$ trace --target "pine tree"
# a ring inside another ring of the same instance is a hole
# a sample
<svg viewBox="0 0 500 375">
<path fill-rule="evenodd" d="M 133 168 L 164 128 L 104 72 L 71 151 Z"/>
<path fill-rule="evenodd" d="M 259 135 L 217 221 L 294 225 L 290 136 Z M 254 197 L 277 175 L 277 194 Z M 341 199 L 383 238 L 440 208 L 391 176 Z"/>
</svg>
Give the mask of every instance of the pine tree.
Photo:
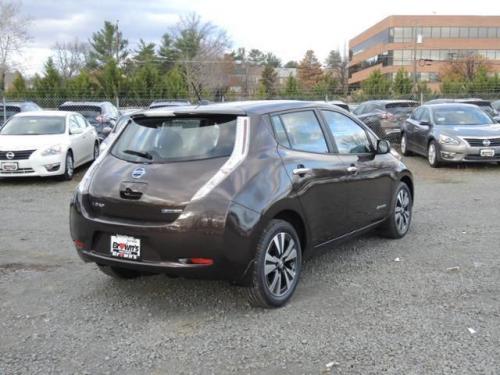
<svg viewBox="0 0 500 375">
<path fill-rule="evenodd" d="M 294 76 L 290 74 L 286 81 L 284 90 L 283 95 L 287 98 L 291 99 L 295 99 L 299 97 L 299 87 L 297 79 Z"/>
<path fill-rule="evenodd" d="M 12 86 L 8 93 L 9 96 L 18 99 L 23 98 L 26 96 L 27 92 L 27 87 L 26 82 L 24 78 L 21 73 L 17 72 L 14 81 L 12 82 Z"/>
<path fill-rule="evenodd" d="M 300 63 L 298 69 L 298 79 L 301 87 L 307 91 L 311 91 L 320 81 L 323 75 L 323 72 L 321 68 L 321 65 L 312 50 L 308 50 L 303 58 Z"/>
<path fill-rule="evenodd" d="M 119 30 L 118 25 L 115 25 L 108 21 L 105 21 L 102 29 L 92 34 L 92 38 L 89 42 L 91 47 L 90 58 L 93 64 L 101 67 L 107 64 L 110 59 L 114 60 L 117 65 L 121 65 L 128 56 L 128 52 L 127 48 L 128 44 L 128 40 L 124 39 L 122 32 Z"/>
<path fill-rule="evenodd" d="M 413 84 L 411 79 L 409 77 L 407 72 L 404 68 L 400 68 L 396 74 L 392 85 L 393 93 L 396 95 L 408 95 L 411 93 Z"/>
<path fill-rule="evenodd" d="M 277 73 L 272 65 L 268 64 L 264 68 L 261 77 L 260 82 L 264 89 L 266 98 L 269 99 L 275 96 L 276 94 L 277 77 Z"/>
<path fill-rule="evenodd" d="M 379 98 L 383 98 L 387 97 L 390 93 L 391 87 L 391 81 L 378 69 L 372 72 L 366 80 L 362 82 L 362 89 L 364 94 L 369 96 L 373 99 Z"/>
</svg>

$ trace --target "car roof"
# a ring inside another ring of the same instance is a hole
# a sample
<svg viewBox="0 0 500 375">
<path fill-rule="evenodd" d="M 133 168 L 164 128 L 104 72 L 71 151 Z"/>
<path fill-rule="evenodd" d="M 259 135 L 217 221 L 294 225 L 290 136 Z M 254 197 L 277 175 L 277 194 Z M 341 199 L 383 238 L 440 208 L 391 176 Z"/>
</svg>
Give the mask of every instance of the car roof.
<svg viewBox="0 0 500 375">
<path fill-rule="evenodd" d="M 431 100 L 425 103 L 426 104 L 448 103 L 463 103 L 465 104 L 471 102 L 469 103 L 479 102 L 484 103 L 489 105 L 492 103 L 489 101 L 484 99 L 478 98 L 440 98 L 442 99 L 437 99 Z"/>
<path fill-rule="evenodd" d="M 60 105 L 59 107 L 66 106 L 74 105 L 79 106 L 101 106 L 105 104 L 111 104 L 112 106 L 112 103 L 108 101 L 97 102 L 87 101 L 80 101 L 82 102 L 76 101 L 67 101 Z"/>
<path fill-rule="evenodd" d="M 150 117 L 163 116 L 170 113 L 175 115 L 182 114 L 225 114 L 241 116 L 252 115 L 261 115 L 269 113 L 290 110 L 306 108 L 316 108 L 321 107 L 329 109 L 333 108 L 338 109 L 338 107 L 326 103 L 320 103 L 308 101 L 288 100 L 265 100 L 259 101 L 244 101 L 219 103 L 197 106 L 185 106 L 177 108 L 162 108 L 145 110 L 133 115 L 133 117 L 142 115 Z"/>
<path fill-rule="evenodd" d="M 69 115 L 76 114 L 78 114 L 76 112 L 64 111 L 29 111 L 25 112 L 21 112 L 15 115 L 17 117 L 28 117 L 26 116 L 34 117 L 32 116 L 41 117 L 48 117 L 46 116 L 55 117 L 65 117 Z"/>
<path fill-rule="evenodd" d="M 371 100 L 360 103 L 360 105 L 369 103 L 382 104 L 401 103 L 414 103 L 418 104 L 418 102 L 414 100 L 409 100 L 399 99 L 391 100 L 386 99 L 382 100 Z"/>
<path fill-rule="evenodd" d="M 422 106 L 422 107 L 426 107 L 434 109 L 437 108 L 454 108 L 458 107 L 473 108 L 478 108 L 478 106 L 473 104 L 464 103 L 456 102 L 445 102 L 447 103 L 441 102 L 443 103 L 427 103 Z"/>
<path fill-rule="evenodd" d="M 7 106 L 16 106 L 20 107 L 27 104 L 37 104 L 31 101 L 6 101 L 5 104 Z"/>
</svg>

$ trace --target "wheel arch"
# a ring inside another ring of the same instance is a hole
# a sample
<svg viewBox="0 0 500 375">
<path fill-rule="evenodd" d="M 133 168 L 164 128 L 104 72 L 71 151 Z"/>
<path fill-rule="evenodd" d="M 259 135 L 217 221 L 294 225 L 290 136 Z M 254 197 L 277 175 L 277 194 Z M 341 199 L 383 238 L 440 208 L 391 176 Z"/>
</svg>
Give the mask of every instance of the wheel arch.
<svg viewBox="0 0 500 375">
<path fill-rule="evenodd" d="M 306 250 L 308 245 L 308 236 L 306 226 L 304 221 L 302 217 L 299 213 L 294 210 L 290 209 L 285 209 L 273 215 L 272 219 L 282 220 L 287 222 L 291 224 L 294 228 L 298 236 L 300 241 L 301 247 L 303 254 Z"/>
</svg>

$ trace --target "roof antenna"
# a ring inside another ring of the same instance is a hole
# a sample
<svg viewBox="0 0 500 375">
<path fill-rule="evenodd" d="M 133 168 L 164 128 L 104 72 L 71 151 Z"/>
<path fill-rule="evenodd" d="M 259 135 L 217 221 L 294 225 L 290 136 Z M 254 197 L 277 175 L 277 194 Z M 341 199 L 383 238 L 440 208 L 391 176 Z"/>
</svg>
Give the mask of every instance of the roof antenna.
<svg viewBox="0 0 500 375">
<path fill-rule="evenodd" d="M 192 81 L 191 84 L 196 95 L 198 99 L 198 103 L 201 103 L 202 99 L 198 90 L 196 87 L 196 86 Z"/>
</svg>

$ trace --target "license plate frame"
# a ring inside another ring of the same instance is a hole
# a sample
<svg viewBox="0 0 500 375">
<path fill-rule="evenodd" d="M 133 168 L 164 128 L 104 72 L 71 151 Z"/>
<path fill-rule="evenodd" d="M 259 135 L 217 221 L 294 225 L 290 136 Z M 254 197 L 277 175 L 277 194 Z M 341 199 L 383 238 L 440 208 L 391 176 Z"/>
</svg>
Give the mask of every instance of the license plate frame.
<svg viewBox="0 0 500 375">
<path fill-rule="evenodd" d="M 490 158 L 495 157 L 495 150 L 493 149 L 481 149 L 480 152 L 480 156 L 483 157 L 488 157 Z"/>
<path fill-rule="evenodd" d="M 141 259 L 141 239 L 135 237 L 124 235 L 117 234 L 110 236 L 110 253 L 112 257 L 120 258 L 127 260 L 132 260 L 136 261 Z"/>
<path fill-rule="evenodd" d="M 14 172 L 18 170 L 19 168 L 18 162 L 2 162 L 0 165 L 0 170 L 7 172 Z"/>
</svg>

